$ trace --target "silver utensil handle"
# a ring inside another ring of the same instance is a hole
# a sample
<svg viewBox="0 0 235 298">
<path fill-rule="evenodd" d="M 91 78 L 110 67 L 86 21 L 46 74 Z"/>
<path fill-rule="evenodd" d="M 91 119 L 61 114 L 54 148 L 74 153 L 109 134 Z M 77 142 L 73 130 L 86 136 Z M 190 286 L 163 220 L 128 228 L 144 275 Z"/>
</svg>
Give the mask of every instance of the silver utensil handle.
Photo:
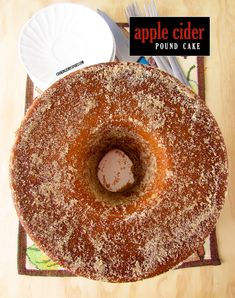
<svg viewBox="0 0 235 298">
<path fill-rule="evenodd" d="M 173 71 L 174 76 L 178 78 L 181 82 L 185 84 L 185 85 L 190 87 L 190 85 L 183 72 L 177 60 L 174 56 L 167 56 L 168 59 Z"/>
</svg>

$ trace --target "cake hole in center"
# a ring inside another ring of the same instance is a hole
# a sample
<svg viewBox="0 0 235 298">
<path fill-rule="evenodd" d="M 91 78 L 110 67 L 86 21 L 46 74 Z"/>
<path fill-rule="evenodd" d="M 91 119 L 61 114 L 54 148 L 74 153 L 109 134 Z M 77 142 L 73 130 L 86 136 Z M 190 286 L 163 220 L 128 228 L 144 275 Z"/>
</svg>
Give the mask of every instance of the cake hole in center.
<svg viewBox="0 0 235 298">
<path fill-rule="evenodd" d="M 120 149 L 112 149 L 104 155 L 98 165 L 97 174 L 98 179 L 102 186 L 107 190 L 111 192 L 121 192 L 126 190 L 132 187 L 135 181 L 134 175 L 132 170 L 133 168 L 133 163 L 129 157 Z"/>
</svg>

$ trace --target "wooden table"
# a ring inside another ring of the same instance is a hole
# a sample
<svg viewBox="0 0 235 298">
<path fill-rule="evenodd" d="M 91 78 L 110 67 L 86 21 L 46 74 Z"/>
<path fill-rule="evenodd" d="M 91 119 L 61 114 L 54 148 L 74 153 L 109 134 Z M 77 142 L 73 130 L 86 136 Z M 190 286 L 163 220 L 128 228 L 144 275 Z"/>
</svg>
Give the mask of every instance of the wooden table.
<svg viewBox="0 0 235 298">
<path fill-rule="evenodd" d="M 14 133 L 19 126 L 24 113 L 24 102 L 26 74 L 18 59 L 17 46 L 19 34 L 22 26 L 30 16 L 40 8 L 58 1 L 40 0 L 9 0 L 0 2 L 0 55 L 1 59 L 0 70 L 0 138 L 1 142 L 0 151 L 0 197 L 1 201 L 0 216 L 0 231 L 1 235 L 0 254 L 0 297 L 22 298 L 33 297 L 59 298 L 64 297 L 104 298 L 109 297 L 146 297 L 150 298 L 161 297 L 200 297 L 235 297 L 235 154 L 235 123 L 234 119 L 235 103 L 235 77 L 234 73 L 235 55 L 235 0 L 196 0 L 158 0 L 158 7 L 161 15 L 178 16 L 211 16 L 211 56 L 206 58 L 206 97 L 208 105 L 218 122 L 226 141 L 229 158 L 230 170 L 229 188 L 226 203 L 218 223 L 218 238 L 219 250 L 222 262 L 221 266 L 175 270 L 154 278 L 140 282 L 125 284 L 115 284 L 92 281 L 82 278 L 60 278 L 19 276 L 17 273 L 16 262 L 17 234 L 18 220 L 12 201 L 8 180 L 8 167 L 10 151 L 14 138 Z M 98 7 L 107 12 L 117 21 L 126 21 L 123 9 L 130 1 L 126 0 L 113 1 L 104 0 L 79 1 L 94 9 Z"/>
</svg>

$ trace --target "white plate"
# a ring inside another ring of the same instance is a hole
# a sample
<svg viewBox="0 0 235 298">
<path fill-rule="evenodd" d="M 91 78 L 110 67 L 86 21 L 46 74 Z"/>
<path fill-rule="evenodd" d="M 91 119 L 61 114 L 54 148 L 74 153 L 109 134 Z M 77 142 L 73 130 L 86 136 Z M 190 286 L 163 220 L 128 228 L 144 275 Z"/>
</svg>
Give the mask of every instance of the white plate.
<svg viewBox="0 0 235 298">
<path fill-rule="evenodd" d="M 115 54 L 115 45 L 112 33 L 104 20 L 94 11 L 84 6 L 70 3 L 59 3 L 45 8 L 36 13 L 23 27 L 19 42 L 19 51 L 21 60 L 27 72 L 31 78 L 40 89 L 45 89 L 55 81 L 73 71 L 83 67 L 103 62 L 113 61 Z M 84 61 L 81 65 L 77 65 L 80 61 Z M 71 66 L 71 70 L 63 71 Z"/>
</svg>

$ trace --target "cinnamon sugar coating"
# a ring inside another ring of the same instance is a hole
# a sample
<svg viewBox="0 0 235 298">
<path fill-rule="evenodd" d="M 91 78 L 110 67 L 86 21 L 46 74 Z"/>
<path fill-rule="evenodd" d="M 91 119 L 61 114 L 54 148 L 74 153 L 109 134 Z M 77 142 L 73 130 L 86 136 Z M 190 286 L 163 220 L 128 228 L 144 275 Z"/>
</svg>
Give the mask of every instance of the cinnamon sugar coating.
<svg viewBox="0 0 235 298">
<path fill-rule="evenodd" d="M 37 98 L 29 109 L 17 133 L 10 166 L 11 183 L 15 206 L 21 222 L 29 235 L 42 250 L 55 261 L 75 274 L 94 279 L 115 282 L 124 282 L 140 280 L 162 273 L 176 266 L 196 250 L 213 229 L 223 206 L 227 183 L 227 157 L 223 138 L 216 122 L 203 101 L 191 91 L 170 75 L 157 69 L 134 63 L 120 63 L 114 62 L 93 66 L 77 71 L 58 81 Z M 118 193 L 111 193 L 103 188 L 98 181 L 96 173 L 98 162 L 110 149 L 121 149 L 132 159 L 134 166 L 133 171 L 136 182 L 131 189 Z"/>
</svg>

